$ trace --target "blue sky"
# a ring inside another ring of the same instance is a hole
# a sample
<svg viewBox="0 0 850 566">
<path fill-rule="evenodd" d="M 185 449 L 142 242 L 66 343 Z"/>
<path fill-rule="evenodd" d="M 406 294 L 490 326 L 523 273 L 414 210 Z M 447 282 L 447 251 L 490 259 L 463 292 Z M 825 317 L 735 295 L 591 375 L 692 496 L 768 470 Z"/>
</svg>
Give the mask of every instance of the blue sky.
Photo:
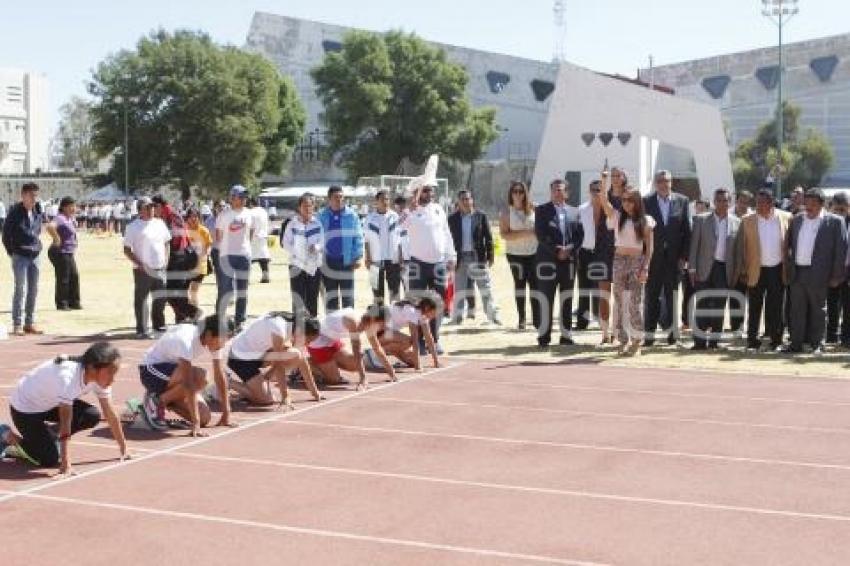
<svg viewBox="0 0 850 566">
<path fill-rule="evenodd" d="M 549 61 L 555 48 L 551 0 L 434 0 L 413 2 L 405 0 L 314 0 L 307 2 L 212 0 L 148 0 L 141 2 L 94 0 L 61 1 L 26 0 L 3 3 L 0 39 L 0 65 L 45 73 L 51 82 L 51 123 L 55 122 L 57 108 L 73 94 L 83 95 L 90 70 L 109 53 L 133 46 L 139 37 L 158 27 L 202 29 L 220 42 L 243 45 L 254 11 L 262 11 L 381 31 L 395 27 L 415 32 L 426 39 Z M 601 71 L 634 76 L 637 68 L 646 65 L 651 53 L 658 65 L 776 44 L 776 28 L 761 16 L 761 0 L 716 0 L 707 3 L 694 0 L 566 0 L 566 56 L 571 62 Z M 800 0 L 800 12 L 785 29 L 788 42 L 850 32 L 850 2 L 839 0 Z"/>
</svg>

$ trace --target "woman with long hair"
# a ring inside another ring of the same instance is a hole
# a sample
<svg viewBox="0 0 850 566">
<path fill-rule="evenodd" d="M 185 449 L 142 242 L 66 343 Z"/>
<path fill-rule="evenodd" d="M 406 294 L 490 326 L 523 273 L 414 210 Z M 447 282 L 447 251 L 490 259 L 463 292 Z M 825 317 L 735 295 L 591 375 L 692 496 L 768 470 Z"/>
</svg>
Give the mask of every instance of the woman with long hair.
<svg viewBox="0 0 850 566">
<path fill-rule="evenodd" d="M 535 328 L 539 325 L 539 304 L 534 296 L 535 284 L 535 256 L 538 244 L 534 229 L 535 215 L 528 188 L 523 182 L 514 181 L 510 184 L 507 198 L 508 206 L 500 215 L 500 234 L 505 242 L 506 254 L 514 283 L 516 308 L 518 316 L 518 329 L 523 330 L 526 325 L 526 297 L 530 295 L 532 321 Z"/>
<path fill-rule="evenodd" d="M 120 362 L 120 352 L 108 342 L 95 342 L 79 357 L 61 356 L 43 363 L 25 374 L 13 390 L 9 401 L 11 417 L 18 434 L 14 433 L 8 425 L 0 424 L 0 456 L 13 457 L 40 467 L 59 466 L 60 475 L 73 475 L 69 448 L 70 437 L 75 433 L 96 427 L 104 414 L 111 432 L 119 448 L 121 461 L 129 456 L 121 422 L 112 405 L 112 387 Z M 90 393 L 97 397 L 101 410 L 80 398 Z M 54 433 L 53 424 L 58 424 L 58 434 Z"/>
<path fill-rule="evenodd" d="M 193 271 L 193 275 L 189 282 L 188 295 L 189 304 L 193 307 L 197 316 L 199 304 L 199 291 L 201 283 L 208 274 L 211 267 L 210 256 L 213 240 L 211 233 L 201 221 L 200 213 L 197 208 L 192 207 L 186 213 L 186 221 L 190 242 L 198 258 L 196 267 Z"/>
<path fill-rule="evenodd" d="M 48 257 L 55 269 L 55 304 L 58 311 L 81 310 L 80 297 L 79 274 L 75 259 L 75 254 L 78 244 L 77 236 L 76 205 L 75 200 L 71 197 L 63 197 L 60 202 L 58 214 L 46 228 L 53 241 L 48 251 Z"/>
<path fill-rule="evenodd" d="M 591 187 L 591 200 L 596 228 L 596 243 L 594 251 L 593 268 L 590 273 L 591 279 L 597 282 L 599 289 L 599 321 L 602 334 L 601 345 L 614 342 L 610 331 L 611 305 L 611 292 L 613 277 L 613 266 L 615 253 L 614 230 L 608 228 L 607 219 L 604 207 L 605 200 L 616 210 L 620 210 L 622 197 L 628 185 L 628 178 L 624 170 L 616 166 L 611 169 L 611 185 L 607 193 L 602 189 L 598 181 L 593 183 Z"/>
<path fill-rule="evenodd" d="M 644 286 L 647 280 L 650 261 L 653 253 L 653 230 L 655 226 L 655 220 L 644 213 L 642 196 L 639 191 L 628 186 L 622 196 L 621 210 L 617 210 L 608 199 L 602 199 L 608 226 L 614 233 L 613 288 L 615 305 L 614 320 L 615 337 L 620 343 L 618 354 L 640 356 L 643 337 L 643 306 Z M 607 193 L 608 181 L 608 170 L 603 170 L 600 186 L 602 193 Z"/>
</svg>

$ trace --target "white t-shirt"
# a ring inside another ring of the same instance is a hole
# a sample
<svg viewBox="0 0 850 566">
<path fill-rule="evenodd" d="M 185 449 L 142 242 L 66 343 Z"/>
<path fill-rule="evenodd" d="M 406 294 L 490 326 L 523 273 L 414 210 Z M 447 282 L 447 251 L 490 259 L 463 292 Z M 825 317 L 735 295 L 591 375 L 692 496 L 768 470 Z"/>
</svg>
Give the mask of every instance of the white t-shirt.
<svg viewBox="0 0 850 566">
<path fill-rule="evenodd" d="M 268 246 L 269 224 L 270 226 L 269 216 L 265 209 L 259 206 L 250 209 L 253 216 L 254 237 L 251 243 L 251 251 L 252 259 L 267 259 L 271 258 Z"/>
<path fill-rule="evenodd" d="M 211 352 L 201 344 L 197 326 L 191 324 L 179 324 L 171 328 L 148 349 L 142 358 L 141 365 L 148 366 L 163 363 L 169 363 L 176 364 L 183 360 L 191 362 L 207 355 L 215 359 L 220 358 L 220 352 Z"/>
<path fill-rule="evenodd" d="M 278 316 L 263 316 L 250 323 L 233 340 L 230 351 L 233 356 L 242 360 L 258 360 L 263 358 L 267 352 L 273 348 L 273 335 L 279 335 L 285 340 L 289 340 L 292 334 L 291 323 Z"/>
<path fill-rule="evenodd" d="M 41 364 L 24 375 L 19 381 L 10 398 L 10 403 L 17 411 L 30 414 L 50 411 L 60 405 L 72 405 L 73 401 L 89 393 L 94 393 L 99 399 L 111 399 L 111 387 L 103 388 L 93 382 L 86 385 L 83 381 L 83 369 L 80 363 L 68 361 L 57 364 L 52 360 Z"/>
<path fill-rule="evenodd" d="M 327 315 L 321 323 L 320 335 L 311 343 L 311 347 L 327 347 L 350 336 L 350 333 L 344 322 L 345 317 L 356 317 L 356 311 L 352 307 L 347 307 Z"/>
<path fill-rule="evenodd" d="M 251 231 L 254 227 L 254 215 L 251 210 L 244 208 L 238 211 L 232 209 L 224 210 L 216 219 L 216 230 L 222 233 L 222 238 L 218 246 L 221 256 L 229 255 L 251 257 Z"/>
<path fill-rule="evenodd" d="M 620 226 L 621 211 L 615 210 L 613 216 L 608 218 L 606 223 L 609 230 L 614 230 L 615 242 L 615 247 L 621 248 L 638 249 L 643 249 L 643 234 L 637 235 L 633 223 L 631 219 L 627 219 L 621 231 Z M 653 217 L 645 214 L 644 219 L 644 224 L 651 229 L 655 229 L 655 221 Z"/>
<path fill-rule="evenodd" d="M 410 324 L 419 325 L 422 321 L 422 314 L 418 309 L 411 305 L 392 305 L 390 308 L 390 318 L 387 324 L 387 328 L 395 331 L 406 329 Z"/>
<path fill-rule="evenodd" d="M 165 248 L 166 244 L 171 240 L 171 235 L 166 225 L 161 219 L 155 218 L 145 221 L 139 218 L 129 224 L 126 230 L 124 240 L 124 246 L 129 248 L 144 266 L 150 269 L 166 269 L 167 259 Z"/>
</svg>

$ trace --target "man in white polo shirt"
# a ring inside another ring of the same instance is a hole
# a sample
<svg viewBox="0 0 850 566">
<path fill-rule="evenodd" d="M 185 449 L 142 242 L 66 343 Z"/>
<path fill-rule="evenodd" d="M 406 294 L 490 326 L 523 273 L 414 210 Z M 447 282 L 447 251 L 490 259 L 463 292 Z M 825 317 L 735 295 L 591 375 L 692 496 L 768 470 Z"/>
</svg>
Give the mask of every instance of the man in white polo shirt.
<svg viewBox="0 0 850 566">
<path fill-rule="evenodd" d="M 219 250 L 218 294 L 216 311 L 222 319 L 231 300 L 234 296 L 236 303 L 234 320 L 237 330 L 241 330 L 246 318 L 248 288 L 252 253 L 251 244 L 255 231 L 255 218 L 253 213 L 245 207 L 248 195 L 247 189 L 239 184 L 231 188 L 230 197 L 231 208 L 222 212 L 217 218 L 214 240 Z"/>
<path fill-rule="evenodd" d="M 432 202 L 435 185 L 427 184 L 418 189 L 411 200 L 410 212 L 402 222 L 408 233 L 410 250 L 409 281 L 411 294 L 425 296 L 429 290 L 436 292 L 444 302 L 448 274 L 455 269 L 457 257 L 445 212 L 440 205 Z M 438 353 L 442 354 L 442 349 L 439 344 L 439 331 L 441 316 L 436 316 L 430 323 L 432 334 L 437 342 Z M 420 343 L 420 351 L 424 351 L 424 343 Z"/>
<path fill-rule="evenodd" d="M 144 197 L 139 200 L 139 217 L 128 226 L 124 239 L 124 253 L 133 265 L 134 289 L 134 307 L 137 339 L 153 339 L 148 323 L 152 317 L 154 330 L 165 331 L 165 321 L 164 312 L 166 301 L 164 290 L 166 279 L 166 268 L 168 263 L 171 234 L 163 221 L 153 216 L 153 201 L 148 197 Z M 149 318 L 146 304 L 149 294 L 154 298 Z"/>
</svg>

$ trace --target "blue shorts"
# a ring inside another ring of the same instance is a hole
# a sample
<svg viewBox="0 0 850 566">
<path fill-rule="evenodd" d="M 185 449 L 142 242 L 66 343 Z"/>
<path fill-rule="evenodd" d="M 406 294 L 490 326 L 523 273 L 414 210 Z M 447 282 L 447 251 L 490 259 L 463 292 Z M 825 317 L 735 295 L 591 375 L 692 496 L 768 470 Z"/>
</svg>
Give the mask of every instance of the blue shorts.
<svg viewBox="0 0 850 566">
<path fill-rule="evenodd" d="M 261 373 L 262 368 L 265 363 L 263 360 L 243 360 L 232 355 L 228 358 L 227 367 L 236 374 L 242 381 L 246 383 Z"/>
<path fill-rule="evenodd" d="M 158 395 L 160 395 L 166 391 L 171 376 L 177 368 L 177 364 L 171 363 L 160 363 L 151 365 L 140 365 L 139 370 L 141 382 L 145 389 L 149 392 Z"/>
</svg>

